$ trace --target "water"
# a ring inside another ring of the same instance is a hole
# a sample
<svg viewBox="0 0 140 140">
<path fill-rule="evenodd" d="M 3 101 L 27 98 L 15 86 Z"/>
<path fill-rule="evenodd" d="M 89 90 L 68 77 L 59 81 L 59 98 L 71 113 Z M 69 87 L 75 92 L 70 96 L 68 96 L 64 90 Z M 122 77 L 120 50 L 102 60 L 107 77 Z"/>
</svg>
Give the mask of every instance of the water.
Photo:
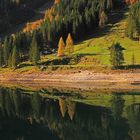
<svg viewBox="0 0 140 140">
<path fill-rule="evenodd" d="M 30 90 L 26 90 L 6 88 L 1 88 L 0 91 L 0 140 L 140 140 L 140 93 L 110 93 L 111 94 L 97 93 L 95 92 L 87 96 L 81 95 L 77 93 L 75 97 L 74 93 L 68 94 L 61 93 L 55 90 L 42 90 L 35 92 Z"/>
</svg>

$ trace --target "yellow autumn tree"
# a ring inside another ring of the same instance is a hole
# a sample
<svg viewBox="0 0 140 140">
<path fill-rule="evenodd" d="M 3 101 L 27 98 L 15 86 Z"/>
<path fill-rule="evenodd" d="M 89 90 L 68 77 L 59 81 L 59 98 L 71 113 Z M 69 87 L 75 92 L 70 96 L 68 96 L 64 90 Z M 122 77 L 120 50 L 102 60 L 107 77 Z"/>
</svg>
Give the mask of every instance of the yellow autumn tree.
<svg viewBox="0 0 140 140">
<path fill-rule="evenodd" d="M 67 104 L 68 114 L 71 120 L 73 120 L 76 110 L 76 103 L 71 101 L 68 101 Z"/>
<path fill-rule="evenodd" d="M 60 111 L 62 115 L 62 117 L 65 117 L 67 111 L 67 107 L 65 99 L 59 98 L 59 103 Z"/>
<path fill-rule="evenodd" d="M 70 33 L 69 33 L 67 38 L 66 41 L 66 50 L 65 48 L 66 51 L 69 55 L 73 53 L 74 51 L 73 39 L 72 38 Z"/>
<path fill-rule="evenodd" d="M 57 56 L 60 57 L 64 56 L 65 44 L 63 38 L 61 37 L 59 41 L 58 46 Z"/>
</svg>

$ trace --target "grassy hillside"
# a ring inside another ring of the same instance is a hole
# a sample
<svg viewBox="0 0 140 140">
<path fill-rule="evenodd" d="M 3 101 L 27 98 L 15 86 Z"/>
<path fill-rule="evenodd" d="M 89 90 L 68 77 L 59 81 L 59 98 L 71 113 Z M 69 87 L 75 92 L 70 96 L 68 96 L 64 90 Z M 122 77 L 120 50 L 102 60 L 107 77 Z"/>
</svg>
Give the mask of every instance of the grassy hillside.
<svg viewBox="0 0 140 140">
<path fill-rule="evenodd" d="M 140 64 L 140 46 L 139 41 L 132 40 L 125 35 L 126 30 L 127 26 L 128 11 L 127 9 L 119 12 L 112 12 L 109 16 L 110 21 L 108 23 L 105 27 L 101 29 L 97 29 L 96 32 L 92 33 L 90 34 L 92 35 L 85 35 L 86 37 L 87 38 L 82 40 L 84 41 L 79 41 L 77 44 L 76 42 L 74 48 L 75 48 L 74 52 L 73 57 L 78 55 L 82 56 L 79 61 L 78 64 L 72 66 L 75 67 L 87 67 L 110 66 L 110 53 L 108 49 L 112 44 L 114 42 L 119 42 L 125 49 L 124 54 L 125 60 L 125 64 L 123 65 L 131 65 L 132 63 L 132 58 L 134 53 L 135 59 L 136 64 Z M 50 65 L 54 65 L 53 64 L 53 61 L 62 61 L 64 58 L 57 57 L 56 54 L 51 54 L 53 55 L 49 55 L 42 57 L 41 62 L 41 64 L 47 64 L 48 61 L 52 62 L 52 64 L 50 62 Z M 60 67 L 67 67 L 70 65 L 66 66 L 62 66 L 65 64 L 61 64 L 57 63 L 59 64 L 54 64 Z"/>
<path fill-rule="evenodd" d="M 82 57 L 80 61 L 76 66 L 110 66 L 110 53 L 108 49 L 112 44 L 114 42 L 119 42 L 125 49 L 124 53 L 125 61 L 125 65 L 131 65 L 132 63 L 132 57 L 134 53 L 136 64 L 139 64 L 140 62 L 140 45 L 138 41 L 132 40 L 130 38 L 126 37 L 125 33 L 127 26 L 127 18 L 128 14 L 127 10 L 124 10 L 119 12 L 112 12 L 110 16 L 110 20 L 108 24 L 103 28 L 102 29 L 98 29 L 84 40 L 77 43 L 75 43 L 75 50 L 73 55 L 82 55 Z M 42 62 L 45 62 L 49 60 L 52 61 L 57 59 L 61 59 L 54 54 L 52 55 L 48 55 L 44 57 L 42 57 Z"/>
<path fill-rule="evenodd" d="M 132 40 L 125 36 L 125 32 L 127 25 L 126 26 L 127 16 L 128 15 L 127 11 L 119 11 L 121 12 L 117 14 L 119 14 L 123 16 L 118 20 L 120 21 L 112 21 L 106 25 L 104 29 L 98 30 L 96 31 L 98 32 L 93 33 L 93 36 L 88 39 L 81 42 L 76 45 L 75 46 L 75 54 L 81 54 L 85 55 L 86 58 L 87 56 L 87 61 L 91 62 L 91 64 L 94 63 L 92 60 L 97 62 L 97 65 L 110 65 L 109 58 L 109 52 L 108 47 L 110 47 L 113 42 L 120 42 L 122 46 L 127 50 L 124 51 L 125 59 L 125 64 L 127 65 L 131 65 L 132 63 L 132 57 L 133 53 L 134 53 L 136 61 L 136 64 L 140 63 L 140 45 L 138 41 L 136 41 Z M 111 14 L 115 14 L 111 17 L 113 18 L 117 18 L 115 17 L 119 16 L 114 13 Z"/>
<path fill-rule="evenodd" d="M 132 57 L 134 53 L 135 57 L 136 64 L 140 64 L 140 43 L 137 41 L 132 40 L 127 37 L 126 37 L 125 33 L 127 25 L 128 12 L 127 10 L 123 10 L 119 12 L 113 12 L 109 15 L 109 19 L 110 19 L 108 23 L 104 28 L 100 29 L 98 29 L 89 35 L 84 35 L 87 37 L 83 39 L 83 40 L 76 43 L 75 42 L 74 49 L 75 47 L 74 53 L 72 56 L 68 57 L 68 61 L 73 61 L 72 59 L 78 56 L 80 56 L 78 62 L 79 63 L 74 64 L 72 63 L 70 64 L 65 61 L 67 61 L 67 57 L 57 57 L 56 53 L 54 54 L 49 55 L 41 56 L 41 59 L 39 63 L 40 64 L 39 69 L 35 66 L 34 67 L 30 61 L 21 62 L 19 65 L 19 69 L 16 70 L 19 72 L 38 71 L 42 66 L 46 68 L 43 70 L 50 70 L 50 71 L 58 69 L 68 69 L 68 71 L 71 67 L 76 68 L 85 68 L 92 67 L 93 69 L 98 67 L 106 67 L 110 66 L 110 56 L 108 48 L 109 47 L 111 46 L 113 42 L 119 42 L 125 49 L 124 53 L 125 61 L 125 65 L 131 65 L 132 63 Z M 5 71 L 5 69 L 1 69 L 1 72 Z"/>
</svg>

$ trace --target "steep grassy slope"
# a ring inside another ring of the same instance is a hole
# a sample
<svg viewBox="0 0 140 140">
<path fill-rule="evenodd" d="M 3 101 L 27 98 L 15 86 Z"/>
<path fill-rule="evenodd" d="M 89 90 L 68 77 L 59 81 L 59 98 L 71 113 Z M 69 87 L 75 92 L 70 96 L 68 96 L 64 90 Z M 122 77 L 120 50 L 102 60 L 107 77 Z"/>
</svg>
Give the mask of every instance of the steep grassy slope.
<svg viewBox="0 0 140 140">
<path fill-rule="evenodd" d="M 113 12 L 109 24 L 108 24 L 102 29 L 98 30 L 94 33 L 93 33 L 92 37 L 75 45 L 75 54 L 81 54 L 85 55 L 87 61 L 89 61 L 92 65 L 92 60 L 97 62 L 97 65 L 110 65 L 109 58 L 109 52 L 108 47 L 110 47 L 113 42 L 120 42 L 122 46 L 127 50 L 124 51 L 125 59 L 125 64 L 132 64 L 132 59 L 133 53 L 134 53 L 137 65 L 139 62 L 140 64 L 140 45 L 138 41 L 136 41 L 132 40 L 125 36 L 125 32 L 127 25 L 127 18 L 128 14 L 127 11 L 121 11 L 118 13 Z M 95 64 L 94 61 L 93 63 Z M 118 17 L 119 16 L 121 17 Z"/>
<path fill-rule="evenodd" d="M 100 66 L 110 66 L 110 53 L 108 48 L 115 42 L 119 42 L 125 49 L 124 54 L 125 60 L 125 64 L 123 65 L 131 65 L 132 63 L 132 58 L 134 55 L 135 59 L 135 64 L 140 64 L 140 44 L 138 40 L 131 40 L 130 38 L 126 37 L 126 34 L 125 34 L 127 26 L 128 10 L 126 9 L 118 12 L 118 9 L 117 11 L 113 11 L 109 16 L 109 21 L 107 25 L 103 28 L 101 29 L 97 29 L 96 32 L 91 33 L 91 35 L 85 35 L 86 37 L 87 38 L 82 40 L 84 41 L 80 41 L 77 43 L 75 43 L 75 50 L 73 55 L 82 55 L 80 62 L 76 65 L 73 67 L 79 67 L 77 66 L 84 67 L 90 67 L 95 66 L 93 67 Z M 48 55 L 44 57 L 42 57 L 42 62 L 44 63 L 49 60 L 52 61 L 57 59 L 61 59 L 63 58 L 59 58 L 54 54 L 52 55 Z"/>
</svg>

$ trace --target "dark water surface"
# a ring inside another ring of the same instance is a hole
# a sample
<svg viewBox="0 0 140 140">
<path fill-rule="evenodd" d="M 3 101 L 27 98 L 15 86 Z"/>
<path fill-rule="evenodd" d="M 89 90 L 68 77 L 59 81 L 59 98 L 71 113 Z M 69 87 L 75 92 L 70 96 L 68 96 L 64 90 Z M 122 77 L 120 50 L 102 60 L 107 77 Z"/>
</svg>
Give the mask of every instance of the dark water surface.
<svg viewBox="0 0 140 140">
<path fill-rule="evenodd" d="M 70 93 L 66 96 L 60 94 L 48 92 L 47 97 L 41 91 L 35 92 L 18 89 L 4 88 L 0 88 L 0 140 L 140 140 L 140 93 L 126 93 L 125 95 L 120 93 L 118 94 L 112 93 L 107 95 L 100 93 L 101 94 L 96 94 L 90 97 L 70 96 Z"/>
</svg>

